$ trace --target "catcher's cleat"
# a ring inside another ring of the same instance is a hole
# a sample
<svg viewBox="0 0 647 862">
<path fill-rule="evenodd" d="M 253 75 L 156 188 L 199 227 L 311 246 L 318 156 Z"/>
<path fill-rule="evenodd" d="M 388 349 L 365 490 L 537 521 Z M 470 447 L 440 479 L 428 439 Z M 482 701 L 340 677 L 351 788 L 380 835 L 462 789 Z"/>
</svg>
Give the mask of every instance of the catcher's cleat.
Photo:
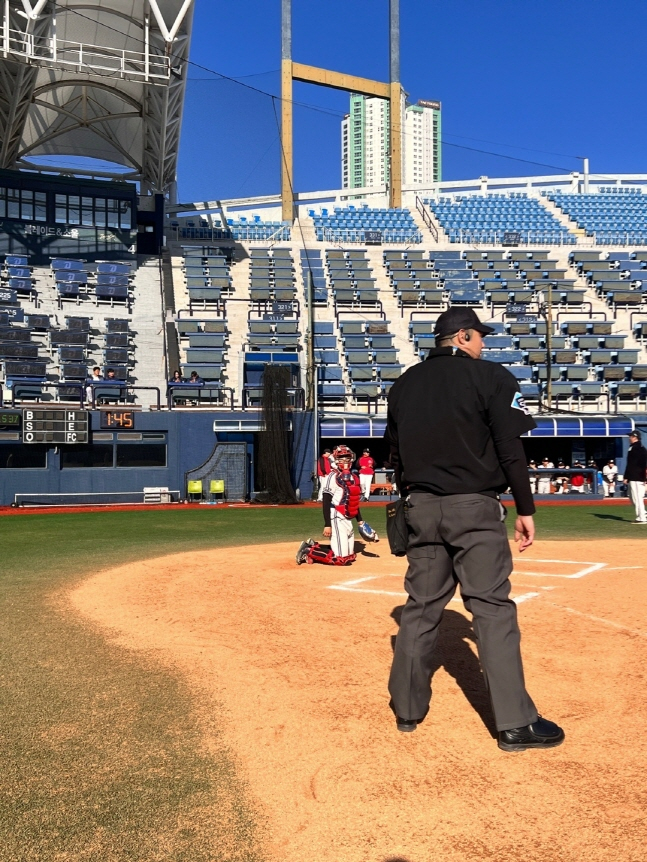
<svg viewBox="0 0 647 862">
<path fill-rule="evenodd" d="M 311 562 L 308 553 L 310 549 L 315 543 L 311 538 L 307 540 L 302 542 L 297 552 L 296 557 L 296 561 L 299 566 L 304 563 Z"/>
</svg>

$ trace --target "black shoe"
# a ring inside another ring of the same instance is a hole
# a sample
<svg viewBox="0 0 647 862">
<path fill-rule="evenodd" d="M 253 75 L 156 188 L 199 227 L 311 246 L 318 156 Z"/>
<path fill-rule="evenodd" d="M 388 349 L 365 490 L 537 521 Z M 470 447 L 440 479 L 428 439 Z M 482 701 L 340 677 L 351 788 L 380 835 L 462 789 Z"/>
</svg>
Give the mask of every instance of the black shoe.
<svg viewBox="0 0 647 862">
<path fill-rule="evenodd" d="M 565 740 L 565 733 L 558 725 L 539 716 L 537 721 L 527 726 L 502 731 L 498 732 L 498 747 L 507 752 L 523 751 L 529 748 L 549 748 L 559 746 Z"/>
<path fill-rule="evenodd" d="M 419 723 L 419 720 L 407 720 L 396 716 L 396 725 L 398 730 L 402 732 L 407 733 L 415 731 Z"/>
<path fill-rule="evenodd" d="M 298 565 L 300 565 L 307 562 L 309 549 L 315 544 L 311 538 L 307 540 L 302 542 L 297 552 L 296 557 L 296 561 Z"/>
</svg>

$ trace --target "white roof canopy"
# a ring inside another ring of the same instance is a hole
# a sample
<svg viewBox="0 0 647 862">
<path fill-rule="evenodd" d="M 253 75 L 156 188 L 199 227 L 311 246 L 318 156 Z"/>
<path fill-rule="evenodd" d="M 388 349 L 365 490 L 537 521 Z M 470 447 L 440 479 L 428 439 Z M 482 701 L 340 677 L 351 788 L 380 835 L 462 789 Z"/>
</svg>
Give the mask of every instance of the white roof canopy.
<svg viewBox="0 0 647 862">
<path fill-rule="evenodd" d="M 175 182 L 194 0 L 11 0 L 0 7 L 0 168 L 30 167 L 30 158 L 41 156 L 67 157 L 82 156 L 105 160 L 130 169 L 124 176 L 141 181 L 143 191 L 167 192 Z"/>
</svg>

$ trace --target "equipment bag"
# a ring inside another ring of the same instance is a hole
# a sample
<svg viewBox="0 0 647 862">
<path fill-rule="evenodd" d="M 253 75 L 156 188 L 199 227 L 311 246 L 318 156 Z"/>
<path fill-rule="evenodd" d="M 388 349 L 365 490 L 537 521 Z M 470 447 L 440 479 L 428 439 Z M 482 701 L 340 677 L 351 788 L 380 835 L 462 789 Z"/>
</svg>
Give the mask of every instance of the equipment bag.
<svg viewBox="0 0 647 862">
<path fill-rule="evenodd" d="M 386 505 L 386 526 L 387 536 L 390 548 L 392 554 L 399 557 L 405 556 L 408 542 L 408 529 L 405 517 L 405 501 L 401 499 Z"/>
</svg>

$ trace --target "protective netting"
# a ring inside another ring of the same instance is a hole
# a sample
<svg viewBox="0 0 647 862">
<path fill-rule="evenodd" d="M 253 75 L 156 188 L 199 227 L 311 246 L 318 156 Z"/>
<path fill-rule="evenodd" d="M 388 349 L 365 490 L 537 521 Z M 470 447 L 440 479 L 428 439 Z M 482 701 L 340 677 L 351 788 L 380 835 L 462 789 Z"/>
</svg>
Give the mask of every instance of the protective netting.
<svg viewBox="0 0 647 862">
<path fill-rule="evenodd" d="M 262 408 L 265 430 L 259 433 L 257 482 L 264 491 L 256 496 L 256 500 L 263 503 L 292 504 L 299 502 L 292 484 L 290 474 L 290 437 L 288 421 L 288 397 L 287 388 L 290 384 L 290 372 L 288 367 L 282 366 L 266 365 L 263 378 L 263 397 Z"/>
</svg>

